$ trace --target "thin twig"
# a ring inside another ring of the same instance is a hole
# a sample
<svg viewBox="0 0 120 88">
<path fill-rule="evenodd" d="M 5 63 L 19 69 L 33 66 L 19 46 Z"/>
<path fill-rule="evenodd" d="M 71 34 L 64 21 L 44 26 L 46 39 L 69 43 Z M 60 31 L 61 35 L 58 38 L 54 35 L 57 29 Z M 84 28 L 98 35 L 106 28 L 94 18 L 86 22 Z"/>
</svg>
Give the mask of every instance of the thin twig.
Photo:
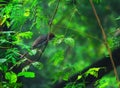
<svg viewBox="0 0 120 88">
<path fill-rule="evenodd" d="M 53 14 L 49 22 L 49 24 L 50 28 L 51 28 L 53 21 L 57 12 L 59 6 L 60 0 L 58 0 L 58 2 L 55 9 Z"/>
<path fill-rule="evenodd" d="M 58 0 L 58 2 L 57 4 L 53 14 L 49 22 L 50 29 L 52 25 L 54 19 L 57 12 L 58 11 L 58 7 L 59 7 L 60 0 Z M 37 59 L 37 61 L 40 59 L 48 44 L 48 42 L 47 42 L 47 44 L 46 43 L 38 59 Z M 48 39 L 49 39 L 49 36 L 48 36 Z M 48 41 L 48 40 L 47 40 Z"/>
<path fill-rule="evenodd" d="M 9 68 L 9 72 L 11 70 L 16 66 L 22 64 L 22 62 L 23 62 L 27 61 L 31 63 L 35 62 L 31 60 L 26 57 L 25 58 L 25 54 L 22 58 L 23 59 L 21 59 L 14 64 L 14 65 Z M 19 53 L 18 53 L 17 54 L 21 56 L 23 55 Z"/>
<path fill-rule="evenodd" d="M 24 58 L 25 56 L 29 54 L 29 52 L 24 53 L 23 56 L 22 54 L 20 58 Z"/>
<path fill-rule="evenodd" d="M 36 61 L 39 61 L 46 48 L 48 44 L 49 43 L 45 44 L 45 46 L 43 48 L 41 53 L 39 57 Z"/>
<path fill-rule="evenodd" d="M 57 12 L 59 6 L 60 0 L 58 0 L 58 2 L 55 9 L 53 14 L 49 22 L 49 24 L 50 28 L 51 28 L 53 21 Z M 40 53 L 40 58 L 36 60 L 39 60 L 41 57 L 47 46 L 47 44 L 46 44 L 42 51 L 41 55 Z M 28 52 L 27 52 L 20 57 L 20 58 L 24 58 L 27 54 L 28 56 Z"/>
<path fill-rule="evenodd" d="M 49 24 L 50 28 L 51 28 L 53 21 L 58 10 L 59 5 L 60 1 L 61 0 L 58 0 L 58 2 L 55 9 L 53 14 L 50 20 L 49 19 Z M 48 44 L 49 43 L 45 44 L 44 48 L 43 48 L 41 53 L 38 59 L 37 58 L 37 62 L 41 57 L 46 48 Z M 49 35 L 48 38 L 49 40 Z M 48 41 L 48 40 L 47 39 L 47 41 Z"/>
<path fill-rule="evenodd" d="M 116 77 L 117 82 L 119 83 L 119 77 L 117 71 L 115 64 L 113 60 L 113 58 L 111 50 L 107 41 L 107 39 L 104 29 L 98 16 L 94 5 L 92 1 L 93 0 L 89 0 L 89 1 L 91 5 L 95 16 L 97 20 L 99 26 L 101 30 L 104 41 L 104 43 L 107 49 L 110 56 L 110 58 L 114 71 L 114 73 Z M 119 84 L 119 88 L 120 88 L 120 84 Z"/>
</svg>

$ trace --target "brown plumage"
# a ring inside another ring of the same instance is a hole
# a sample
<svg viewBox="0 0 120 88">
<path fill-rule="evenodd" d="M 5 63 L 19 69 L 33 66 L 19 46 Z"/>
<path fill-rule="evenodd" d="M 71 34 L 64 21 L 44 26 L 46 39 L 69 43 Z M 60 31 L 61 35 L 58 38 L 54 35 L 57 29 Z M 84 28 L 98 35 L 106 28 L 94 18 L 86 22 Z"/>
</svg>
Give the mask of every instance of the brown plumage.
<svg viewBox="0 0 120 88">
<path fill-rule="evenodd" d="M 47 44 L 49 40 L 53 39 L 55 36 L 53 33 L 51 33 L 44 35 L 40 36 L 33 42 L 32 46 L 33 50 L 34 48 L 38 48 L 42 46 L 42 45 L 46 45 Z"/>
</svg>

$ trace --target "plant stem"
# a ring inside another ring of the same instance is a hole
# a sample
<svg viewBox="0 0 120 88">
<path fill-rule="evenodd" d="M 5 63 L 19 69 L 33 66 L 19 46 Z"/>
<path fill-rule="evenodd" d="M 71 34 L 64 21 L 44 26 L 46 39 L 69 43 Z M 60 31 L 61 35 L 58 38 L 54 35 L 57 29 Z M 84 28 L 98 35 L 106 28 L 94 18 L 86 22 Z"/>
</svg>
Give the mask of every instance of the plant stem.
<svg viewBox="0 0 120 88">
<path fill-rule="evenodd" d="M 58 2 L 55 9 L 53 14 L 49 22 L 49 24 L 50 28 L 51 28 L 53 21 L 57 12 L 59 6 L 60 0 L 58 0 Z"/>
<path fill-rule="evenodd" d="M 104 29 L 98 16 L 94 5 L 92 1 L 93 0 L 89 0 L 89 1 L 91 5 L 95 16 L 97 20 L 99 26 L 101 30 L 104 41 L 104 43 L 107 49 L 110 56 L 110 61 L 111 59 L 112 66 L 114 70 L 114 73 L 116 77 L 117 82 L 119 83 L 119 77 L 117 71 L 115 64 L 113 60 L 113 58 L 111 50 L 107 41 L 107 39 Z M 119 88 L 120 88 L 120 84 L 119 84 Z"/>
</svg>

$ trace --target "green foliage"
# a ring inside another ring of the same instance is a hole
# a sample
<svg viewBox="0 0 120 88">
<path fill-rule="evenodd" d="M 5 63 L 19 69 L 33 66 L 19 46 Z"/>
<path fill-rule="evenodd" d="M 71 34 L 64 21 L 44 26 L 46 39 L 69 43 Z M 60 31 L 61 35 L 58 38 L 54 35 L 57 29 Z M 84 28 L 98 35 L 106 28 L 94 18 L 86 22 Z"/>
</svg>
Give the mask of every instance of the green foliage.
<svg viewBox="0 0 120 88">
<path fill-rule="evenodd" d="M 19 38 L 23 38 L 28 39 L 32 38 L 33 33 L 29 31 L 26 32 L 18 33 L 16 37 Z"/>
<path fill-rule="evenodd" d="M 55 3 L 55 0 L 50 0 L 48 4 L 48 6 L 50 6 Z"/>
<path fill-rule="evenodd" d="M 22 72 L 25 72 L 29 70 L 30 66 L 31 65 L 29 65 L 25 66 L 23 69 L 22 67 Z"/>
<path fill-rule="evenodd" d="M 112 88 L 110 87 L 114 88 L 118 88 L 118 84 L 116 82 L 116 78 L 115 77 L 111 77 L 107 76 L 105 77 L 104 77 L 96 82 L 95 86 L 97 87 L 95 88 Z"/>
<path fill-rule="evenodd" d="M 5 77 L 8 81 L 9 79 L 9 83 L 16 83 L 17 81 L 17 75 L 13 72 L 7 72 L 5 75 Z"/>
<path fill-rule="evenodd" d="M 64 38 L 64 35 L 56 35 L 56 36 L 53 42 L 54 45 L 58 45 L 63 42 Z"/>
<path fill-rule="evenodd" d="M 19 83 L 11 83 L 13 84 L 9 83 L 3 82 L 5 83 L 1 83 L 4 84 L 0 87 L 3 88 L 20 88 L 22 85 Z"/>
<path fill-rule="evenodd" d="M 51 57 L 51 62 L 53 62 L 53 65 L 56 66 L 57 66 L 57 65 L 62 63 L 64 59 L 64 52 L 65 51 L 61 50 L 59 51 L 55 54 L 54 55 L 52 59 Z"/>
<path fill-rule="evenodd" d="M 33 62 L 32 64 L 36 69 L 41 70 L 43 68 L 43 64 L 40 62 Z"/>
<path fill-rule="evenodd" d="M 12 37 L 15 38 L 15 41 L 12 43 L 16 45 L 20 45 L 20 44 L 25 47 L 29 47 L 24 45 L 26 44 L 23 45 L 22 43 L 24 38 L 25 39 L 31 39 L 33 34 L 32 32 L 28 31 L 26 32 L 18 33 L 14 36 Z"/>
<path fill-rule="evenodd" d="M 15 64 L 17 59 L 18 59 L 18 54 L 19 52 L 17 48 L 12 48 L 14 49 L 8 49 L 6 52 L 6 54 L 5 58 L 6 58 L 8 62 L 11 62 Z"/>
<path fill-rule="evenodd" d="M 75 45 L 75 42 L 73 38 L 65 38 L 64 41 L 65 43 L 72 47 Z"/>
<path fill-rule="evenodd" d="M 85 88 L 84 83 L 75 84 L 74 81 L 73 83 L 69 83 L 63 88 Z"/>
<path fill-rule="evenodd" d="M 20 88 L 22 86 L 20 85 L 22 84 L 18 83 L 17 82 L 18 77 L 16 73 L 15 75 L 15 73 L 11 71 L 12 72 L 6 72 L 5 75 L 5 79 L 8 80 L 8 83 L 4 82 L 2 83 L 3 85 L 2 84 L 3 88 Z"/>
<path fill-rule="evenodd" d="M 35 73 L 28 71 L 32 66 L 37 69 L 40 76 L 45 84 L 39 83 L 41 88 L 49 88 L 55 82 L 59 80 L 63 80 L 67 81 L 70 76 L 79 71 L 80 71 L 106 54 L 106 50 L 103 44 L 101 33 L 97 25 L 96 20 L 91 9 L 90 3 L 86 0 L 60 0 L 60 4 L 54 17 L 52 27 L 51 25 L 51 29 L 48 24 L 55 11 L 57 3 L 57 0 L 11 0 L 8 2 L 5 0 L 0 0 L 0 3 L 4 1 L 4 4 L 0 4 L 0 72 L 2 72 L 4 77 L 7 81 L 1 79 L 0 84 L 0 88 L 2 83 L 3 88 L 20 88 L 21 84 L 17 83 L 17 79 L 21 76 L 29 78 L 35 78 Z M 112 0 L 108 2 L 104 0 L 93 0 L 95 4 L 96 8 L 106 32 L 108 36 L 108 42 L 112 49 L 120 47 L 120 41 L 119 43 L 120 37 L 115 35 L 117 33 L 115 28 L 119 28 L 119 9 L 116 8 L 117 4 Z M 31 50 L 31 46 L 35 38 L 42 34 L 46 34 L 50 32 L 55 33 L 55 38 L 51 41 L 50 41 L 41 58 L 39 62 L 34 60 L 39 57 L 37 50 Z M 87 72 L 83 74 L 78 76 L 76 80 L 80 80 L 84 76 L 93 75 L 94 77 L 98 77 L 98 73 L 101 68 L 90 68 Z M 78 88 L 85 87 L 84 83 L 77 84 L 73 83 L 68 83 L 65 88 Z M 106 83 L 102 86 L 102 81 L 99 81 L 99 84 L 96 86 L 101 86 L 100 88 L 108 86 L 105 85 L 109 84 L 109 81 L 115 83 L 115 80 L 111 81 L 112 80 L 106 80 L 110 78 L 104 78 Z M 23 64 L 22 72 L 14 73 L 13 69 L 18 67 Z M 25 52 L 29 52 L 27 57 L 20 58 Z M 9 31 L 2 31 L 2 27 L 5 27 L 6 25 Z M 112 35 L 111 31 L 114 31 Z"/>
<path fill-rule="evenodd" d="M 116 18 L 116 20 L 120 20 L 120 16 Z"/>
<path fill-rule="evenodd" d="M 20 88 L 21 86 L 21 84 L 19 83 L 17 83 L 17 79 L 19 79 L 19 76 L 23 76 L 29 78 L 33 78 L 35 77 L 34 73 L 28 72 L 29 73 L 25 72 L 19 73 L 19 75 L 17 75 L 14 71 L 13 73 L 12 69 L 18 66 L 27 60 L 25 59 L 19 61 L 20 53 L 19 49 L 16 47 L 14 47 L 14 45 L 18 45 L 13 42 L 18 41 L 16 40 L 14 41 L 14 37 L 10 35 L 12 34 L 7 33 L 9 34 L 5 33 L 6 34 L 8 35 L 3 35 L 3 36 L 0 38 L 5 40 L 6 41 L 2 42 L 0 52 L 2 52 L 2 50 L 4 50 L 0 59 L 0 72 L 1 70 L 4 75 L 5 73 L 5 77 L 3 77 L 7 80 L 8 80 L 8 82 L 6 81 L 2 81 L 2 86 L 5 88 L 9 87 L 10 88 Z M 9 36 L 9 39 L 11 36 L 12 41 L 8 39 L 7 40 L 7 36 Z M 10 43 L 10 45 L 5 45 L 5 43 Z M 22 36 L 25 37 L 25 34 Z M 27 34 L 26 36 L 28 36 Z M 4 47 L 3 49 L 2 48 L 3 47 Z M 11 67 L 10 65 L 11 63 Z M 13 46 L 10 46 L 11 45 Z M 5 48 L 5 51 L 4 49 Z"/>
<path fill-rule="evenodd" d="M 84 79 L 86 79 L 86 78 L 88 75 L 91 75 L 97 78 L 98 77 L 98 73 L 100 69 L 105 69 L 103 67 L 100 67 L 100 68 L 90 68 L 89 70 L 82 74 L 81 75 L 78 75 L 77 79 L 73 82 L 72 83 L 69 83 L 64 88 L 87 88 L 85 87 Z M 97 88 L 106 88 L 106 87 L 98 87 L 98 86 L 101 86 L 101 85 L 104 86 L 102 85 L 103 83 L 100 84 L 100 81 L 99 80 L 96 82 L 95 87 L 97 85 Z M 83 82 L 80 83 L 76 83 L 78 80 L 81 80 L 82 77 Z M 106 83 L 104 83 L 106 85 Z M 114 81 L 115 82 L 115 81 Z M 108 85 L 107 85 L 108 86 Z M 116 88 L 116 87 L 115 88 Z"/>
<path fill-rule="evenodd" d="M 21 86 L 21 84 L 17 83 L 17 78 L 18 80 L 20 76 L 23 76 L 29 78 L 34 78 L 35 76 L 36 75 L 32 72 L 19 72 L 18 76 L 13 70 L 13 69 L 18 67 L 26 61 L 28 60 L 25 58 L 24 57 L 21 61 L 20 54 L 21 56 L 20 49 L 27 49 L 27 51 L 30 51 L 30 45 L 25 45 L 24 40 L 27 39 L 27 40 L 32 38 L 33 33 L 29 30 L 30 26 L 27 30 L 23 31 L 22 32 L 21 28 L 27 20 L 30 15 L 30 8 L 26 8 L 28 7 L 24 4 L 24 6 L 22 5 L 20 0 L 11 0 L 10 2 L 5 4 L 4 7 L 2 4 L 2 9 L 0 9 L 0 26 L 2 25 L 4 26 L 5 24 L 10 31 L 1 31 L 0 34 L 1 35 L 0 38 L 0 52 L 4 51 L 0 55 L 0 70 L 3 74 L 2 73 L 4 79 L 8 80 L 8 82 L 3 80 L 1 80 L 2 86 L 5 88 L 20 88 Z M 14 31 L 11 31 L 12 30 Z"/>
<path fill-rule="evenodd" d="M 119 37 L 114 37 L 112 41 L 113 47 L 118 48 L 116 47 L 120 47 L 120 37 L 118 36 Z"/>
<path fill-rule="evenodd" d="M 27 78 L 34 78 L 35 77 L 35 73 L 33 72 L 20 72 L 20 74 L 19 72 L 17 76 L 20 77 L 18 76 L 23 76 Z"/>
<path fill-rule="evenodd" d="M 101 68 L 90 68 L 85 74 L 85 76 L 88 76 L 89 74 L 97 78 L 98 77 L 98 73 Z"/>
<path fill-rule="evenodd" d="M 7 61 L 7 59 L 2 59 L 1 57 L 0 61 L 0 65 L 1 64 Z"/>
<path fill-rule="evenodd" d="M 77 80 L 80 80 L 82 77 L 82 75 L 79 75 L 77 78 Z"/>
<path fill-rule="evenodd" d="M 54 45 L 58 45 L 64 42 L 65 44 L 71 47 L 74 47 L 75 43 L 75 40 L 73 38 L 69 37 L 66 38 L 64 35 L 56 35 L 56 36 L 53 42 L 54 42 Z"/>
<path fill-rule="evenodd" d="M 9 31 L 5 32 L 0 32 L 0 35 L 3 35 L 1 36 L 0 37 L 0 45 L 4 47 L 4 46 L 8 47 L 12 45 L 12 42 L 9 40 L 13 40 L 14 42 L 14 39 L 12 37 L 12 33 L 15 33 L 12 31 Z"/>
<path fill-rule="evenodd" d="M 64 88 L 87 88 L 85 86 L 84 79 L 89 75 L 91 75 L 97 78 L 98 77 L 98 73 L 100 69 L 104 69 L 102 68 L 90 68 L 89 70 L 84 73 L 80 75 L 78 75 L 77 79 L 73 82 L 72 83 L 68 83 Z M 82 77 L 83 82 L 79 83 L 75 83 L 79 80 L 81 80 Z"/>
</svg>

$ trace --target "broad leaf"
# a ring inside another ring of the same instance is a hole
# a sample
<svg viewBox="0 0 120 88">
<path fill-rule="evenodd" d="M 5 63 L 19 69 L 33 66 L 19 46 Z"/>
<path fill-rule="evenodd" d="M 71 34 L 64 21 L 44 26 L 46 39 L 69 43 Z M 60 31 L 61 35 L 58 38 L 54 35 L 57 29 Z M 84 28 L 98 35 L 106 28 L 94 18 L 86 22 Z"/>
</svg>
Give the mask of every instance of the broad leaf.
<svg viewBox="0 0 120 88">
<path fill-rule="evenodd" d="M 35 77 L 35 73 L 33 72 L 21 72 L 17 74 L 19 75 L 17 76 L 23 76 L 27 78 L 34 78 Z"/>
<path fill-rule="evenodd" d="M 76 44 L 75 43 L 74 39 L 69 37 L 70 38 L 65 38 L 64 41 L 66 44 L 72 47 Z"/>
<path fill-rule="evenodd" d="M 10 83 L 16 83 L 17 79 L 17 75 L 13 72 L 7 72 L 5 75 L 5 79 L 9 80 Z"/>
</svg>

